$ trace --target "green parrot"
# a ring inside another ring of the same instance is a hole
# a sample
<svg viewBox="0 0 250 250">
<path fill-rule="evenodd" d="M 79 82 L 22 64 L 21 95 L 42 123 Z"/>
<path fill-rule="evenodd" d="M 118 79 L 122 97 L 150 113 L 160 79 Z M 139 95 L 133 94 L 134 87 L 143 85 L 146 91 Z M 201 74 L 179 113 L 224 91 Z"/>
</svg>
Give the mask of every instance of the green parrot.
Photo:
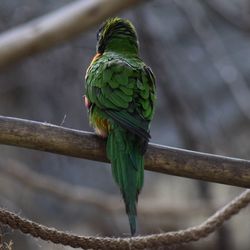
<svg viewBox="0 0 250 250">
<path fill-rule="evenodd" d="M 103 138 L 107 138 L 106 147 L 106 154 L 112 165 L 112 174 L 121 191 L 125 205 L 130 225 L 131 234 L 134 235 L 136 231 L 136 219 L 137 211 L 136 207 L 139 193 L 143 185 L 144 173 L 144 156 L 150 137 L 149 131 L 152 118 L 154 113 L 156 96 L 155 89 L 155 78 L 151 70 L 139 57 L 139 46 L 136 31 L 131 22 L 121 18 L 116 17 L 109 19 L 103 23 L 98 32 L 97 39 L 96 54 L 87 70 L 85 78 L 86 82 L 86 93 L 84 96 L 85 105 L 88 110 L 90 123 L 94 128 L 96 133 Z"/>
</svg>

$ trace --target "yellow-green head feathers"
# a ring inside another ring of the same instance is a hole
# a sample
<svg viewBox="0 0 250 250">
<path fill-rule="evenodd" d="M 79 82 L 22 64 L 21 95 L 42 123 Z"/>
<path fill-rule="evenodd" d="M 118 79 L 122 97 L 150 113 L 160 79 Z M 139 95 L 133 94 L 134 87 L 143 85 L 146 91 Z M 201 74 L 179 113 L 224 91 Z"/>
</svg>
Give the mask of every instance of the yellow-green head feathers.
<svg viewBox="0 0 250 250">
<path fill-rule="evenodd" d="M 116 17 L 114 18 L 110 18 L 103 23 L 100 28 L 97 34 L 97 52 L 99 53 L 103 53 L 107 51 L 121 52 L 126 53 L 132 53 L 137 54 L 138 52 L 138 41 L 136 32 L 135 28 L 131 22 L 129 20 Z"/>
</svg>

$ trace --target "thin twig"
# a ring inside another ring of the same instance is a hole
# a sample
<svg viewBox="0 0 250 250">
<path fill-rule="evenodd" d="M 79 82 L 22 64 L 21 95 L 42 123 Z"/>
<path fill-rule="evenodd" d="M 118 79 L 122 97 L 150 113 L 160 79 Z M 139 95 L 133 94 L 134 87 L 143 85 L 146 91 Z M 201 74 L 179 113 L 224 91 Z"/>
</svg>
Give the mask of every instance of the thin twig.
<svg viewBox="0 0 250 250">
<path fill-rule="evenodd" d="M 230 1 L 206 0 L 202 2 L 209 8 L 216 13 L 227 22 L 236 28 L 245 31 L 249 32 L 250 28 L 249 11 L 249 2 L 245 1 L 238 5 Z"/>
<path fill-rule="evenodd" d="M 105 152 L 105 140 L 102 140 L 92 133 L 85 132 L 57 126 L 49 124 L 14 118 L 0 116 L 0 144 L 4 144 L 50 152 L 97 161 L 108 162 Z M 152 171 L 185 177 L 220 183 L 243 187 L 250 187 L 250 161 L 246 160 L 238 159 L 179 149 L 150 143 L 145 158 L 145 168 Z"/>
<path fill-rule="evenodd" d="M 174 1 L 187 17 L 191 24 L 198 37 L 203 45 L 208 56 L 211 61 L 214 68 L 220 77 L 229 89 L 235 101 L 243 115 L 250 120 L 250 104 L 249 100 L 250 96 L 250 89 L 248 86 L 247 82 L 232 59 L 229 52 L 227 50 L 226 46 L 212 23 L 209 19 L 200 1 L 195 0 L 191 2 L 189 1 L 185 1 L 176 0 Z"/>
</svg>

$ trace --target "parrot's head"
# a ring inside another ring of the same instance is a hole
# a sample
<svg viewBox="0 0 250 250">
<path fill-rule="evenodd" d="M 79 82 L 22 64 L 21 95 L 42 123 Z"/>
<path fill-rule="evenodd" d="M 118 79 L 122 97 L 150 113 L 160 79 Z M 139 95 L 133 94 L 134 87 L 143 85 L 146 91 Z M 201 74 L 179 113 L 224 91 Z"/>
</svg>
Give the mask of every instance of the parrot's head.
<svg viewBox="0 0 250 250">
<path fill-rule="evenodd" d="M 102 54 L 106 51 L 122 52 L 127 53 L 131 53 L 138 54 L 138 46 L 139 48 L 137 36 L 135 28 L 132 23 L 128 20 L 116 17 L 114 18 L 110 18 L 103 23 L 99 29 L 97 35 L 97 52 Z"/>
</svg>

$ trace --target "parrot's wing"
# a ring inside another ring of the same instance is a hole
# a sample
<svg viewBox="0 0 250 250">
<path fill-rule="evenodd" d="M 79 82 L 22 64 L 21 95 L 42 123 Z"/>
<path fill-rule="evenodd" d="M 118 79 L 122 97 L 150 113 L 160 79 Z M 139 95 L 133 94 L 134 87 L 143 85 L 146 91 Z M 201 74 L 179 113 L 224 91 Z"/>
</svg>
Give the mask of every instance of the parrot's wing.
<svg viewBox="0 0 250 250">
<path fill-rule="evenodd" d="M 154 110 L 155 90 L 155 80 L 152 72 L 146 65 L 139 61 L 138 66 L 130 63 L 122 59 L 114 59 L 110 61 L 104 61 L 95 64 L 91 70 L 91 75 L 89 74 L 86 79 L 87 83 L 87 94 L 90 101 L 92 103 L 99 107 L 105 113 L 111 118 L 117 122 L 123 127 L 143 138 L 148 141 L 150 137 L 149 132 L 149 124 L 153 115 Z"/>
<path fill-rule="evenodd" d="M 107 114 L 116 121 L 123 127 L 143 138 L 148 141 L 150 137 L 148 125 L 148 121 L 141 119 L 143 118 L 137 117 L 137 118 L 128 112 L 124 110 L 119 111 L 107 109 L 105 111 L 106 115 Z"/>
</svg>

